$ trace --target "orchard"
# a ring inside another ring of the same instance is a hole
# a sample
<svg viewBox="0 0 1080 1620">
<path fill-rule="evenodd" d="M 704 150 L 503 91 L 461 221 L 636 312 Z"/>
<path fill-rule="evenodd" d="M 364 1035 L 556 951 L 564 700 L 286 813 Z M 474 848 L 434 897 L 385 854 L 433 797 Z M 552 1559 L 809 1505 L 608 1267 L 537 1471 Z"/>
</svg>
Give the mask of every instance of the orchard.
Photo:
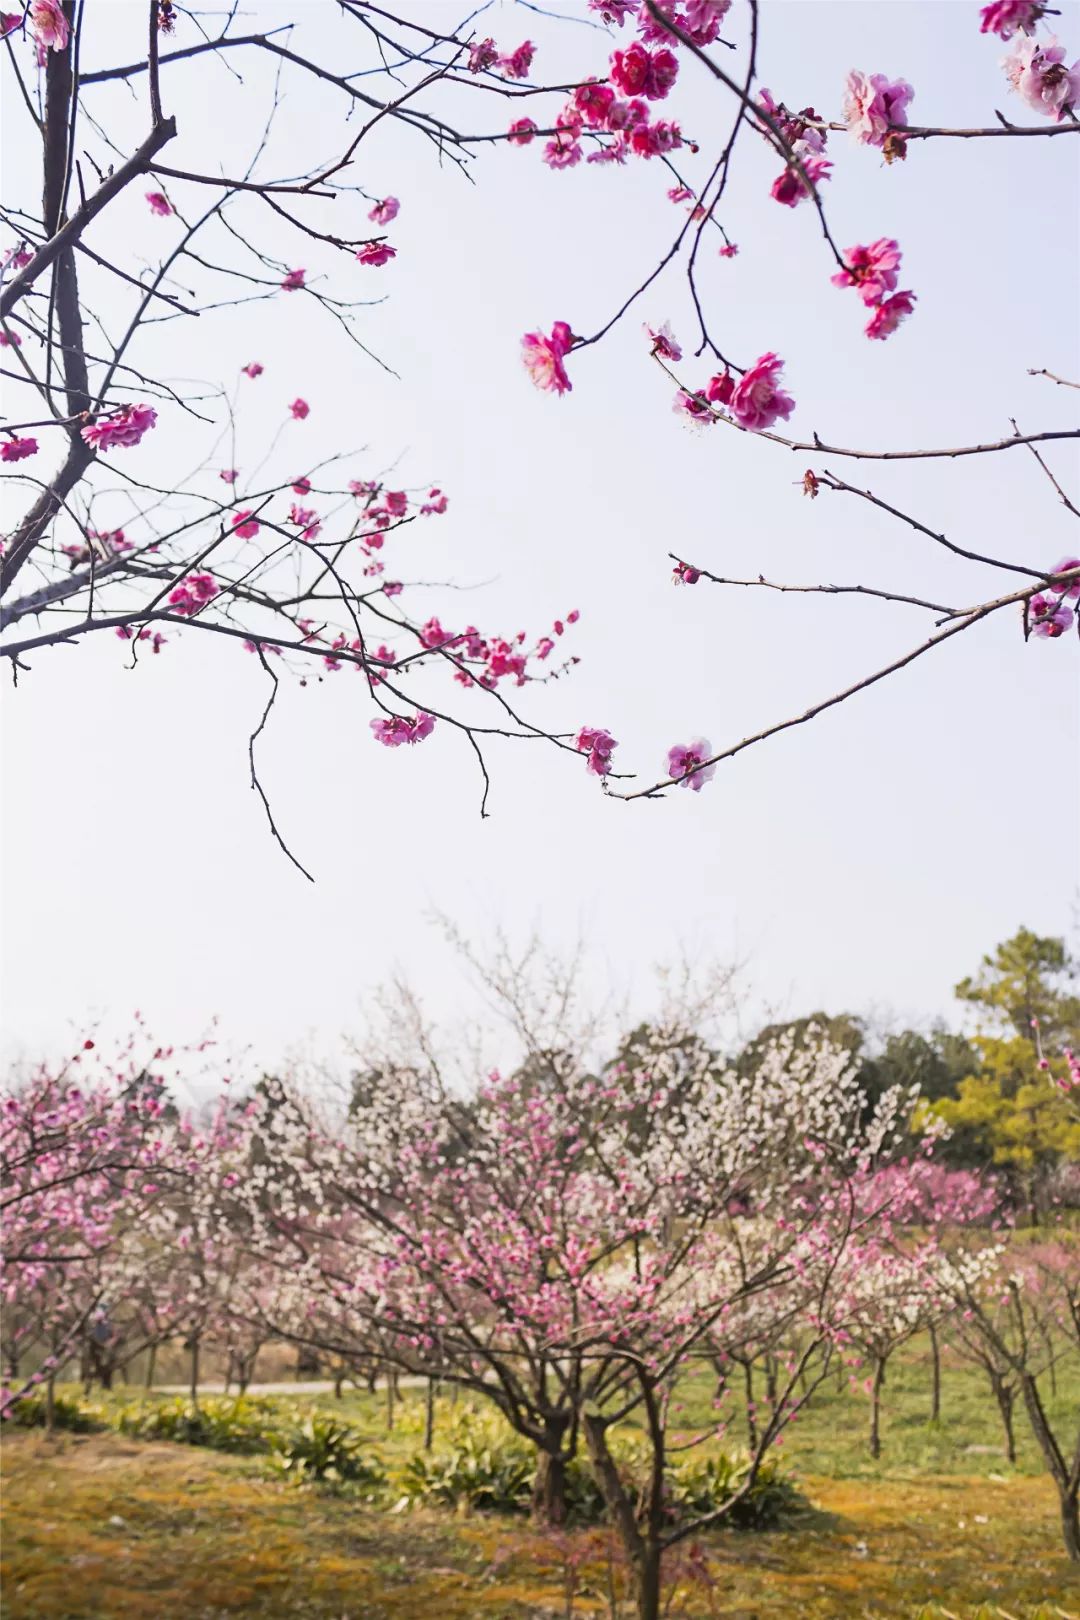
<svg viewBox="0 0 1080 1620">
<path fill-rule="evenodd" d="M 551 6 L 308 0 L 198 9 L 166 0 L 32 0 L 0 15 L 6 157 L 0 221 L 0 658 L 11 722 L 12 1048 L 0 1097 L 4 1449 L 12 1523 L 3 1574 L 11 1616 L 633 1616 L 1066 1615 L 1080 1578 L 1080 996 L 1067 929 L 1078 813 L 1074 714 L 1080 599 L 1075 218 L 1080 216 L 1080 11 L 1023 0 L 876 8 L 757 0 L 560 0 Z M 472 904 L 476 927 L 446 926 L 477 1008 L 462 1025 L 450 973 L 415 942 L 440 893 L 458 914 Z M 563 944 L 574 905 L 600 925 L 626 994 L 601 995 L 594 961 Z M 555 946 L 507 944 L 543 905 Z M 769 953 L 755 998 L 739 925 Z M 176 1016 L 175 1046 L 133 1005 Z M 225 1027 L 191 1037 L 210 995 Z M 341 984 L 378 1005 L 358 1026 Z M 641 986 L 670 945 L 661 996 Z M 732 891 L 732 949 L 716 932 Z"/>
</svg>

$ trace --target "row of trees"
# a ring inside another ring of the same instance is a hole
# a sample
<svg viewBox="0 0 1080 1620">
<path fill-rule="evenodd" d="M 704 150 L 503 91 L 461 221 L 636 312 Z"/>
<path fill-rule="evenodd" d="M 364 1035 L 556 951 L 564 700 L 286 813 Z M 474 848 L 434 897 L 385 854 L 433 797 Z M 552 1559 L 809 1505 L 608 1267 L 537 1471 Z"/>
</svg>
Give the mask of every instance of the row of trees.
<svg viewBox="0 0 1080 1620">
<path fill-rule="evenodd" d="M 860 1366 L 871 1387 L 871 1450 L 880 1449 L 879 1408 L 889 1357 L 920 1329 L 982 1364 L 1012 1448 L 1013 1407 L 1019 1400 L 1058 1489 L 1066 1549 L 1080 1558 L 1080 1448 L 1052 1427 L 1044 1388 L 1062 1355 L 1080 1350 L 1080 1255 L 1067 1227 L 1032 1242 L 1009 1239 L 1013 1208 L 1007 1181 L 948 1166 L 940 1159 L 945 1126 L 925 1113 L 913 1085 L 864 1086 L 856 1057 L 821 1029 L 787 1030 L 755 1043 L 753 1062 L 725 1063 L 686 1020 L 638 1027 L 603 1066 L 583 1062 L 562 1010 L 552 1019 L 550 987 L 530 1003 L 519 981 L 501 983 L 526 1051 L 515 1070 L 459 1085 L 428 1038 L 367 1070 L 345 1100 L 289 1079 L 264 1080 L 244 1097 L 224 1094 L 202 1119 L 179 1113 L 162 1082 L 173 1056 L 160 1052 L 145 1066 L 132 1050 L 107 1066 L 93 1047 L 6 1098 L 1 1137 L 10 1404 L 82 1351 L 102 1379 L 139 1352 L 181 1336 L 191 1350 L 194 1387 L 203 1346 L 224 1350 L 241 1382 L 266 1339 L 287 1340 L 356 1374 L 376 1363 L 464 1389 L 492 1404 L 537 1453 L 535 1515 L 550 1522 L 564 1517 L 568 1463 L 584 1455 L 633 1570 L 640 1616 L 655 1620 L 666 1552 L 721 1520 L 733 1504 L 674 1520 L 668 1490 L 672 1457 L 689 1442 L 724 1432 L 735 1386 L 748 1394 L 749 1490 L 766 1457 L 828 1377 Z M 704 1365 L 718 1378 L 715 1422 L 689 1438 L 672 1399 L 680 1377 Z M 630 1486 L 611 1437 L 630 1421 L 645 1434 L 647 1475 Z"/>
</svg>

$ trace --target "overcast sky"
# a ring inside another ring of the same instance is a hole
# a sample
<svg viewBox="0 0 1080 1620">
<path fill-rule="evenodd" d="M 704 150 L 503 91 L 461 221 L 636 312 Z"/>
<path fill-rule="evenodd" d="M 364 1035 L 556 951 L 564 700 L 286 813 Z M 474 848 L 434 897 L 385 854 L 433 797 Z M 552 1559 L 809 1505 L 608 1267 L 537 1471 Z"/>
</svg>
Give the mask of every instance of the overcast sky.
<svg viewBox="0 0 1080 1620">
<path fill-rule="evenodd" d="M 347 672 L 284 693 L 263 748 L 264 776 L 280 824 L 318 883 L 307 884 L 273 844 L 247 778 L 247 738 L 266 697 L 256 661 L 205 636 L 183 633 L 133 671 L 114 638 L 38 654 L 3 708 L 3 1002 L 8 1051 L 51 1049 L 92 1016 L 118 1029 L 137 1007 L 165 1039 L 191 1038 L 216 1013 L 228 1038 L 270 1063 L 300 1044 L 328 1050 L 388 972 L 405 971 L 441 1016 L 471 1005 L 429 917 L 441 910 L 476 940 L 537 929 L 556 947 L 586 938 L 596 979 L 642 987 L 663 958 L 741 959 L 756 1005 L 797 1013 L 819 1006 L 923 1019 L 949 1011 L 952 985 L 1017 926 L 1068 933 L 1078 896 L 1078 643 L 1022 642 L 1017 618 L 1003 614 L 833 713 L 723 764 L 704 792 L 630 804 L 607 800 L 580 761 L 534 744 L 491 747 L 491 818 L 480 822 L 477 767 L 464 738 L 445 727 L 415 750 L 378 748 L 361 682 Z M 561 317 L 582 333 L 599 327 L 669 245 L 678 221 L 657 163 L 550 173 L 533 150 L 482 149 L 471 184 L 388 121 L 360 148 L 355 177 L 372 195 L 398 195 L 397 260 L 361 283 L 386 299 L 362 314 L 359 333 L 400 375 L 390 376 L 346 344 L 311 299 L 287 297 L 156 331 L 152 349 L 168 374 L 229 383 L 252 358 L 267 371 L 244 395 L 237 466 L 254 465 L 296 393 L 311 401 L 311 417 L 284 430 L 280 459 L 367 447 L 352 470 L 445 489 L 450 511 L 395 544 L 402 578 L 457 581 L 469 594 L 419 586 L 409 598 L 416 616 L 538 634 L 575 606 L 577 669 L 553 686 L 519 694 L 523 711 L 555 731 L 602 724 L 619 738 L 618 766 L 655 781 L 669 745 L 704 733 L 717 748 L 806 706 L 916 643 L 929 627 L 919 609 L 862 600 L 671 587 L 669 549 L 726 575 L 869 584 L 963 605 L 1008 589 L 1008 576 L 964 565 L 860 501 L 800 494 L 804 459 L 724 430 L 694 431 L 671 414 L 671 387 L 649 361 L 643 319 L 693 338 L 684 280 L 672 272 L 602 344 L 570 358 L 574 392 L 560 399 L 534 392 L 517 356 L 522 332 Z M 747 137 L 723 219 L 740 257 L 709 260 L 703 280 L 716 336 L 735 355 L 783 354 L 798 436 L 884 448 L 959 444 L 1074 423 L 1076 394 L 1025 374 L 1032 366 L 1080 376 L 1077 140 L 915 143 L 904 165 L 837 137 L 829 219 L 841 244 L 897 235 L 918 312 L 887 344 L 867 343 L 857 299 L 834 288 L 812 211 L 781 209 L 766 196 L 776 161 Z M 849 65 L 911 79 L 918 122 L 985 125 L 1008 103 L 998 43 L 980 36 L 975 4 L 770 4 L 765 4 L 761 80 L 779 98 L 837 116 Z M 1077 547 L 1076 526 L 1027 452 L 884 467 L 817 459 L 973 548 L 1047 567 Z M 224 64 L 204 58 L 166 78 L 181 130 L 168 161 L 235 172 L 251 151 L 270 85 L 264 66 L 248 63 L 242 91 Z M 536 77 L 558 83 L 603 68 L 603 37 L 503 3 L 478 22 L 505 47 L 537 40 Z M 340 149 L 343 110 L 329 90 L 291 76 L 263 176 L 295 172 Z M 253 27 L 298 19 L 297 47 L 360 68 L 361 31 L 322 2 L 250 5 Z M 145 6 L 117 0 L 91 9 L 84 68 L 141 54 Z M 683 127 L 714 154 L 729 112 L 688 62 L 676 98 Z M 166 410 L 141 466 L 159 480 L 201 458 L 190 423 Z M 258 240 L 285 261 L 341 280 L 341 263 L 260 211 Z M 122 87 L 101 88 L 89 106 L 125 149 L 140 137 L 146 107 Z M 109 227 L 148 259 L 177 224 L 150 216 L 136 187 Z M 460 128 L 505 128 L 503 101 L 462 91 L 449 105 Z M 26 164 L 17 98 L 5 95 L 7 188 Z M 1075 496 L 1080 467 L 1069 445 L 1046 455 Z M 1080 6 L 1065 5 L 1057 30 L 1080 56 Z M 97 515 L 131 521 L 120 492 Z M 445 3 L 426 8 L 433 20 L 460 20 Z"/>
</svg>

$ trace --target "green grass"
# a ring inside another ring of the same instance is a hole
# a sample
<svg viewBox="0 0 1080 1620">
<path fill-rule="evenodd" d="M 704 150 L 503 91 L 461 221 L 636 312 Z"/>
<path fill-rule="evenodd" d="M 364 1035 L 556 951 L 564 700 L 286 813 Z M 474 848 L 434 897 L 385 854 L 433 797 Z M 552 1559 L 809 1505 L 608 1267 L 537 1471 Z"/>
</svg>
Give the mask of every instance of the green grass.
<svg viewBox="0 0 1080 1620">
<path fill-rule="evenodd" d="M 603 1531 L 546 1537 L 519 1521 L 428 1510 L 394 1515 L 351 1497 L 295 1488 L 271 1475 L 263 1460 L 105 1434 L 56 1436 L 9 1430 L 5 1435 L 4 1612 L 6 1620 L 153 1620 L 165 1614 L 197 1620 L 236 1615 L 258 1620 L 533 1620 L 564 1616 L 568 1558 L 579 1563 L 573 1616 L 605 1614 L 610 1549 Z M 1020 1456 L 1015 1470 L 1004 1463 L 996 1408 L 976 1372 L 946 1359 L 940 1426 L 929 1425 L 929 1365 L 921 1342 L 890 1363 L 885 1395 L 882 1458 L 871 1460 L 864 1445 L 869 1402 L 860 1389 L 824 1388 L 780 1450 L 814 1509 L 783 1531 L 712 1535 L 706 1545 L 713 1586 L 679 1587 L 670 1614 L 736 1620 L 941 1620 L 1080 1620 L 1080 1574 L 1062 1556 L 1054 1488 L 1041 1472 L 1022 1410 L 1015 1415 Z M 410 1388 L 397 1408 L 394 1431 L 387 1434 L 385 1394 L 319 1395 L 314 1403 L 354 1422 L 366 1446 L 392 1469 L 420 1447 L 424 1393 Z M 712 1379 L 702 1374 L 685 1380 L 675 1421 L 690 1426 L 711 1416 Z M 1080 1367 L 1062 1368 L 1054 1410 L 1061 1421 L 1080 1412 Z M 283 1417 L 311 1407 L 312 1397 L 267 1397 Z M 447 1428 L 453 1403 L 443 1395 L 438 1404 L 436 1438 Z M 741 1439 L 743 1414 L 734 1413 L 729 1438 Z M 117 1391 L 109 1406 L 138 1392 Z"/>
</svg>

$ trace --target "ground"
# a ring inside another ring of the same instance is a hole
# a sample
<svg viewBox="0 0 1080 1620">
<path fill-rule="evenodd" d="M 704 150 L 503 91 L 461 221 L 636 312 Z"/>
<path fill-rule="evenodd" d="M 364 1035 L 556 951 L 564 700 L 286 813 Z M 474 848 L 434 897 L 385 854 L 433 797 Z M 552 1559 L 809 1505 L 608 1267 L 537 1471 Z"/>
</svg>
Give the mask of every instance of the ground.
<svg viewBox="0 0 1080 1620">
<path fill-rule="evenodd" d="M 542 1617 L 608 1615 L 609 1554 L 600 1532 L 542 1536 L 518 1520 L 441 1512 L 394 1513 L 272 1479 L 259 1460 L 106 1434 L 46 1436 L 26 1431 L 5 1435 L 5 1620 L 208 1620 L 238 1615 L 258 1620 L 538 1620 Z M 884 1456 L 875 1463 L 864 1452 L 865 1400 L 857 1390 L 833 1388 L 788 1439 L 789 1460 L 812 1507 L 788 1530 L 714 1535 L 707 1546 L 711 1582 L 677 1588 L 669 1614 L 747 1620 L 1080 1620 L 1080 1574 L 1063 1559 L 1053 1486 L 1041 1473 L 1018 1412 L 1021 1453 L 1016 1469 L 1002 1463 L 995 1414 L 975 1377 L 957 1366 L 946 1369 L 942 1424 L 926 1423 L 926 1362 L 914 1351 L 890 1369 Z M 383 1401 L 363 1396 L 318 1398 L 353 1418 L 390 1463 L 416 1446 L 421 1395 L 410 1390 L 392 1435 L 386 1435 Z M 687 1422 L 711 1394 L 703 1379 L 685 1391 Z M 1075 1381 L 1057 1393 L 1061 1417 L 1077 1406 Z"/>
</svg>

